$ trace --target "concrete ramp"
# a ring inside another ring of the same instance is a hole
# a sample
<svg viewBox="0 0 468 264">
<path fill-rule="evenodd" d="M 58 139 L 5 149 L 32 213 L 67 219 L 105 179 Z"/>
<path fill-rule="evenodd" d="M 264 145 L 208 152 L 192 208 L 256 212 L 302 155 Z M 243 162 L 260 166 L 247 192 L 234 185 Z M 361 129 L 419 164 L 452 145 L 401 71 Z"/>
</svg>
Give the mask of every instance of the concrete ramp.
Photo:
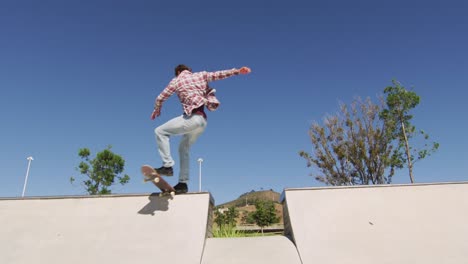
<svg viewBox="0 0 468 264">
<path fill-rule="evenodd" d="M 61 264 L 66 263 L 139 263 L 172 263 L 177 264 L 200 263 L 205 241 L 209 217 L 213 203 L 209 193 L 177 195 L 173 200 L 156 196 L 140 195 L 91 197 L 7 199 L 0 199 L 0 263 L 30 264 L 35 263 Z"/>
<path fill-rule="evenodd" d="M 304 264 L 318 263 L 323 264 L 372 264 L 376 263 L 397 264 L 412 264 L 416 263 L 433 264 L 453 264 L 468 263 L 468 183 L 453 183 L 449 184 L 391 185 L 364 187 L 299 189 L 288 189 L 284 191 L 285 213 L 285 223 L 287 234 L 293 238 Z"/>
<path fill-rule="evenodd" d="M 300 264 L 301 262 L 295 246 L 289 239 L 283 236 L 268 236 L 270 237 L 225 238 L 213 238 L 207 239 L 206 244 L 205 251 L 201 264 L 241 264 L 245 263 L 266 264 Z"/>
</svg>

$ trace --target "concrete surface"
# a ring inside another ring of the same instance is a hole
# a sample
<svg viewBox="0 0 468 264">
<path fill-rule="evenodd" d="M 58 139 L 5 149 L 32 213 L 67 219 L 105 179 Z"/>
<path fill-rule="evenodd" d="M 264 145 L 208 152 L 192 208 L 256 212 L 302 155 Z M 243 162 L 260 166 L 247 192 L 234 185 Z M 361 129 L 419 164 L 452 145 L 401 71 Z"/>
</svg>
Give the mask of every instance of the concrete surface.
<svg viewBox="0 0 468 264">
<path fill-rule="evenodd" d="M 283 194 L 285 233 L 292 241 L 283 236 L 240 238 L 210 238 L 213 200 L 209 193 L 188 194 L 176 196 L 172 199 L 149 195 L 126 195 L 67 197 L 0 199 L 0 263 L 28 264 L 41 263 L 55 264 L 72 263 L 166 263 L 183 264 L 248 263 L 329 264 L 372 264 L 376 263 L 395 264 L 412 264 L 416 263 L 433 264 L 451 264 L 468 263 L 468 183 L 443 183 L 437 184 L 394 185 L 297 189 L 286 189 Z"/>
<path fill-rule="evenodd" d="M 448 183 L 440 184 L 391 185 L 363 187 L 298 189 L 286 189 L 283 195 L 285 206 L 285 227 L 288 235 L 292 237 L 304 264 L 337 264 L 372 264 L 376 263 L 395 264 L 412 264 L 416 263 L 433 264 L 455 264 L 468 263 L 468 183 Z"/>
<path fill-rule="evenodd" d="M 170 263 L 179 264 L 200 263 L 205 242 L 209 209 L 213 201 L 208 193 L 177 195 L 173 200 L 156 196 L 142 195 L 91 197 L 76 197 L 41 199 L 0 199 L 0 263 L 28 264 L 39 263 L 57 264 L 70 263 L 110 263 L 114 264 L 125 263 Z"/>
<path fill-rule="evenodd" d="M 267 237 L 228 238 L 211 238 L 207 239 L 204 253 L 201 264 L 242 264 L 246 263 L 265 264 L 302 264 L 295 246 L 290 240 L 283 236 L 269 236 Z"/>
</svg>

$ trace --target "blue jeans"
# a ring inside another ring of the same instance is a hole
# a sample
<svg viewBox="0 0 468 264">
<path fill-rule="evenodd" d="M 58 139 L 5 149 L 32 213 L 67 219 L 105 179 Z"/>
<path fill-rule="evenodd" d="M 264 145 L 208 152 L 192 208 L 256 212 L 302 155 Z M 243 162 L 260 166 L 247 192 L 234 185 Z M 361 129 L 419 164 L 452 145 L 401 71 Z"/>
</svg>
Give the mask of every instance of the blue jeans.
<svg viewBox="0 0 468 264">
<path fill-rule="evenodd" d="M 183 135 L 182 139 L 179 146 L 180 172 L 179 170 L 179 182 L 187 183 L 189 180 L 189 169 L 190 147 L 204 131 L 207 125 L 206 119 L 203 116 L 194 114 L 190 116 L 184 115 L 172 119 L 155 129 L 156 140 L 158 145 L 158 150 L 165 167 L 172 167 L 175 163 L 171 155 L 170 140 L 170 136 Z"/>
</svg>

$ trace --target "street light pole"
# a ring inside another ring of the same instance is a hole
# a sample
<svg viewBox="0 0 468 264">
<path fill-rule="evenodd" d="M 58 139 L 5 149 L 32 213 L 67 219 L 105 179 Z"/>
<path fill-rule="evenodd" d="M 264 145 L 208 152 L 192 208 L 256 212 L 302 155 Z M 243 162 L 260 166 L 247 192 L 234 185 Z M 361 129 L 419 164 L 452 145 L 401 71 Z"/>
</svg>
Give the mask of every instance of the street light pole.
<svg viewBox="0 0 468 264">
<path fill-rule="evenodd" d="M 31 156 L 27 158 L 28 162 L 27 173 L 26 171 L 25 181 L 22 194 L 22 197 L 24 197 L 26 189 L 28 177 L 29 176 L 29 172 L 32 159 L 33 161 L 33 156 L 32 158 Z"/>
<path fill-rule="evenodd" d="M 202 184 L 202 174 L 201 170 L 203 159 L 201 158 L 198 159 L 199 165 L 199 192 L 201 192 L 202 186 L 201 188 Z"/>
</svg>

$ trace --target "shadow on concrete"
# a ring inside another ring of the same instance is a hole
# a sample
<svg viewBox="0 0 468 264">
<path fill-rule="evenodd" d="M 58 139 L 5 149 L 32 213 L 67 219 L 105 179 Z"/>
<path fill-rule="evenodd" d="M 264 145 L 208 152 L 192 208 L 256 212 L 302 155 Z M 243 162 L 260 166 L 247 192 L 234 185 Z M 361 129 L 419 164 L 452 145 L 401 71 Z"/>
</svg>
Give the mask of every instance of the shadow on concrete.
<svg viewBox="0 0 468 264">
<path fill-rule="evenodd" d="M 169 200 L 173 200 L 173 197 L 169 196 L 159 197 L 159 193 L 153 193 L 148 197 L 149 201 L 150 202 L 143 207 L 143 208 L 138 211 L 138 214 L 149 215 L 150 215 L 154 216 L 156 211 L 168 211 L 169 207 Z"/>
</svg>

